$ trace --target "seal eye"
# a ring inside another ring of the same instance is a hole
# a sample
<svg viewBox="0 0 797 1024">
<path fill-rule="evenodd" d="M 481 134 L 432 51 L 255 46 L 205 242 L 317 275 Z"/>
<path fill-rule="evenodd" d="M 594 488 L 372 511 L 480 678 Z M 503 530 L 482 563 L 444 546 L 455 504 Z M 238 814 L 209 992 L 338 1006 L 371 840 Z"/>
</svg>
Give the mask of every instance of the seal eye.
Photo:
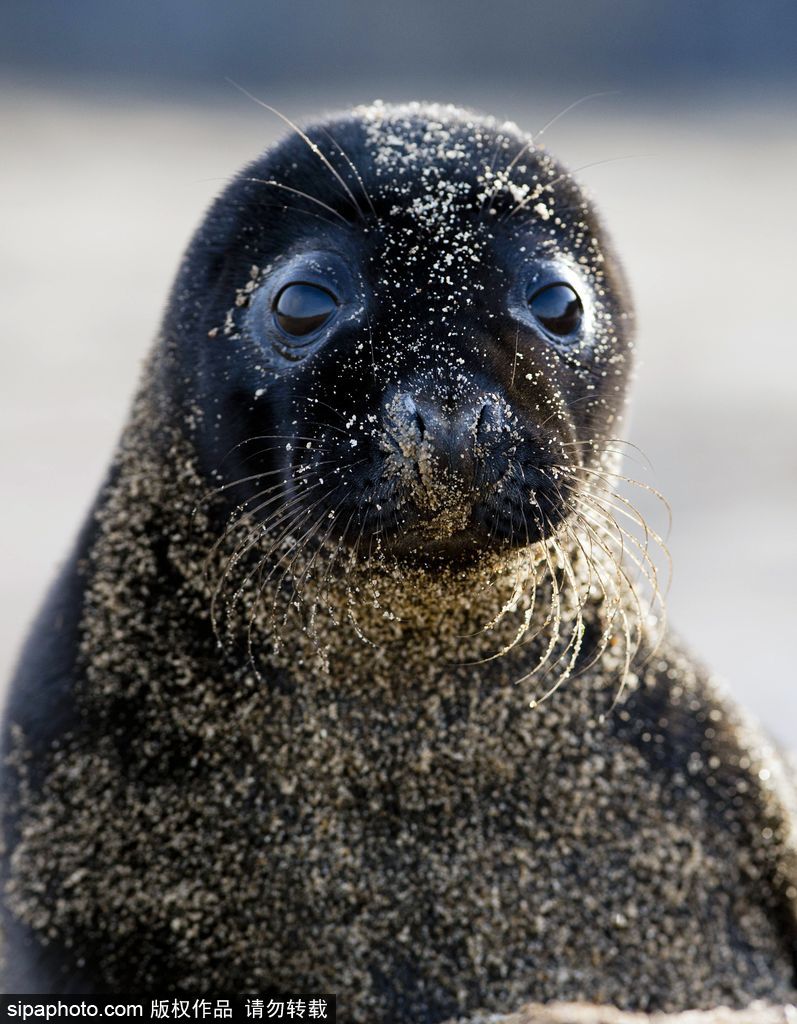
<svg viewBox="0 0 797 1024">
<path fill-rule="evenodd" d="M 571 286 L 560 281 L 543 288 L 531 295 L 528 301 L 530 310 L 539 323 L 550 333 L 563 337 L 574 334 L 580 327 L 583 317 L 583 307 L 579 296 Z"/>
<path fill-rule="evenodd" d="M 331 293 L 316 285 L 305 283 L 293 283 L 287 285 L 279 292 L 273 305 L 273 311 L 276 322 L 287 335 L 294 337 L 304 337 L 318 330 L 330 318 L 337 308 L 337 301 Z"/>
</svg>

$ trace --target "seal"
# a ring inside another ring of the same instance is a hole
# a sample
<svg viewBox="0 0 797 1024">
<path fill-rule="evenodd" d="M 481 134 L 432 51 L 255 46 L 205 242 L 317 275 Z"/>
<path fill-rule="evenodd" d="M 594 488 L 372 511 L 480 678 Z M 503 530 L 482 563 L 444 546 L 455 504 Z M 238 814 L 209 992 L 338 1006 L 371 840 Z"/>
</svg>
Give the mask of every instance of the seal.
<svg viewBox="0 0 797 1024">
<path fill-rule="evenodd" d="M 4 768 L 6 989 L 43 992 L 337 992 L 340 1021 L 432 1024 L 453 1016 L 566 999 L 615 1004 L 620 1010 L 671 1011 L 793 997 L 797 885 L 792 800 L 778 756 L 663 627 L 652 533 L 618 485 L 621 420 L 633 356 L 633 315 L 623 274 L 593 207 L 570 173 L 518 128 L 451 107 L 373 105 L 293 133 L 242 171 L 209 210 L 181 265 L 162 328 L 105 485 L 25 647 L 6 711 Z"/>
</svg>

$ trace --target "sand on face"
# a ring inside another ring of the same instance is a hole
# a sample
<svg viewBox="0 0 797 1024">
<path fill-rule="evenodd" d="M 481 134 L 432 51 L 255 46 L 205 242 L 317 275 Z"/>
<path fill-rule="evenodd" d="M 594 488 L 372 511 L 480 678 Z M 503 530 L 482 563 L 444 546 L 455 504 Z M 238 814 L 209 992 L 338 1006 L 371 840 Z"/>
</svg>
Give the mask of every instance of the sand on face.
<svg viewBox="0 0 797 1024">
<path fill-rule="evenodd" d="M 579 175 L 593 190 L 629 273 L 639 312 L 640 363 L 629 436 L 649 454 L 656 476 L 631 460 L 626 467 L 664 490 L 676 512 L 671 547 L 677 568 L 670 600 L 671 618 L 699 654 L 727 677 L 734 691 L 786 742 L 794 719 L 786 685 L 792 674 L 788 646 L 797 545 L 790 525 L 797 492 L 793 447 L 797 415 L 794 343 L 790 299 L 796 212 L 788 201 L 797 142 L 786 130 L 786 115 L 769 102 L 765 111 L 729 106 L 712 110 L 579 110 L 546 133 L 547 144 L 572 167 L 634 153 L 638 158 L 587 168 Z M 0 98 L 6 132 L 2 170 L 4 230 L 0 239 L 4 369 L 0 382 L 0 413 L 6 446 L 3 470 L 3 575 L 0 585 L 0 677 L 7 679 L 22 637 L 96 490 L 117 439 L 181 251 L 207 203 L 235 169 L 283 131 L 280 124 L 243 99 L 224 105 L 174 105 L 8 87 Z M 533 130 L 566 103 L 540 97 L 522 107 L 513 96 L 483 98 L 481 107 Z M 291 115 L 320 112 L 318 100 L 275 99 Z M 740 125 L 755 123 L 755 160 Z"/>
</svg>

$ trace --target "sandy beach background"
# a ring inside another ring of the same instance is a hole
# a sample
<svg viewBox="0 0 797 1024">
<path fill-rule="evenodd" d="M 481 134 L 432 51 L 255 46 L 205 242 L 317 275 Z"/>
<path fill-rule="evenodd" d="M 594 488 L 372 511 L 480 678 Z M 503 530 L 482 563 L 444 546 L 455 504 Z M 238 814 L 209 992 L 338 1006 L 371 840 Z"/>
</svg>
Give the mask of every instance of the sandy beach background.
<svg viewBox="0 0 797 1024">
<path fill-rule="evenodd" d="M 653 99 L 626 94 L 594 99 L 568 114 L 546 133 L 545 142 L 589 185 L 610 227 L 632 283 L 639 317 L 639 368 L 626 436 L 644 450 L 653 467 L 627 461 L 626 470 L 666 494 L 673 509 L 670 619 L 692 647 L 782 742 L 797 740 L 797 704 L 794 639 L 797 579 L 797 331 L 795 327 L 797 118 L 789 95 L 750 98 L 734 93 L 665 95 Z M 278 121 L 223 83 L 195 97 L 186 88 L 135 94 L 94 85 L 54 84 L 11 75 L 0 82 L 0 300 L 3 324 L 0 384 L 1 492 L 0 679 L 7 680 L 30 619 L 71 543 L 111 455 L 183 247 L 209 201 L 238 166 L 283 132 Z M 386 90 L 382 96 L 464 101 L 535 131 L 578 95 L 569 90 L 460 87 L 419 93 L 409 83 Z M 258 92 L 296 119 L 381 95 L 371 81 L 332 90 Z M 662 527 L 650 500 L 642 503 Z"/>
</svg>

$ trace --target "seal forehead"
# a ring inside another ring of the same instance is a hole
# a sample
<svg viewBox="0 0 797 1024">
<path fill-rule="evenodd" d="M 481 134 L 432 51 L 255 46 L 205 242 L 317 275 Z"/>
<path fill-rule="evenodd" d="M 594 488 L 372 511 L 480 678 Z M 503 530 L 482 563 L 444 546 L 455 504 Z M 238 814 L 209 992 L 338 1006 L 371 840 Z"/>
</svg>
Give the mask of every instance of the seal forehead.
<svg viewBox="0 0 797 1024">
<path fill-rule="evenodd" d="M 363 185 L 376 204 L 382 222 L 394 227 L 394 244 L 403 232 L 406 239 L 434 240 L 442 257 L 435 262 L 435 270 L 450 268 L 455 259 L 460 266 L 484 260 L 489 243 L 499 235 L 507 236 L 518 231 L 534 234 L 534 249 L 568 251 L 572 259 L 593 270 L 602 263 L 595 219 L 588 198 L 563 166 L 514 123 L 485 116 L 451 105 L 408 103 L 397 107 L 378 102 L 351 112 L 361 134 Z"/>
<path fill-rule="evenodd" d="M 502 151 L 512 147 L 513 155 L 525 152 L 534 153 L 534 141 L 509 122 L 500 126 L 495 119 L 476 115 L 455 106 L 409 104 L 392 108 L 378 103 L 355 110 L 365 129 L 365 143 L 371 158 L 373 186 L 381 197 L 393 195 L 403 210 L 411 215 L 423 226 L 438 226 L 449 220 L 454 206 L 479 209 L 490 197 L 496 186 L 503 187 L 505 182 L 493 166 L 504 162 Z M 518 186 L 515 198 L 520 200 L 528 189 Z"/>
<path fill-rule="evenodd" d="M 373 154 L 376 175 L 386 177 L 392 181 L 397 178 L 414 176 L 420 167 L 453 167 L 469 177 L 481 171 L 501 136 L 513 136 L 518 142 L 531 142 L 523 138 L 517 127 L 507 121 L 501 129 L 496 119 L 471 113 L 455 106 L 413 103 L 395 107 L 377 103 L 355 108 L 354 114 L 365 125 L 367 142 Z"/>
<path fill-rule="evenodd" d="M 507 182 L 492 170 L 495 163 L 504 164 L 521 152 L 533 153 L 533 142 L 510 123 L 500 126 L 495 119 L 477 115 L 453 105 L 409 103 L 397 107 L 378 103 L 354 109 L 353 114 L 363 128 L 367 170 L 366 185 L 382 214 L 383 226 L 390 225 L 383 260 L 399 254 L 415 263 L 423 253 L 430 272 L 438 279 L 457 269 L 467 279 L 470 267 L 484 260 L 490 233 L 491 208 L 498 192 L 505 190 Z M 510 202 L 521 202 L 529 191 L 529 185 L 518 185 L 510 195 Z M 502 152 L 510 149 L 509 158 Z"/>
</svg>

